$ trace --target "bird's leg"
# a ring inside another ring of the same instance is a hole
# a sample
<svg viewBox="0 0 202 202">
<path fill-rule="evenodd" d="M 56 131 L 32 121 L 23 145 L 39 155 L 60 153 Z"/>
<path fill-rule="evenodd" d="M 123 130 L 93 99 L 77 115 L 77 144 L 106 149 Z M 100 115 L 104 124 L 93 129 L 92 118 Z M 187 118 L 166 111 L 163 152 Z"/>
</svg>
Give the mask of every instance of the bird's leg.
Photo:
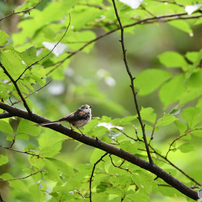
<svg viewBox="0 0 202 202">
<path fill-rule="evenodd" d="M 74 130 L 72 124 L 70 124 L 71 131 L 72 130 Z"/>
<path fill-rule="evenodd" d="M 77 127 L 77 128 L 80 132 L 83 136 L 84 135 L 82 131 Z"/>
</svg>

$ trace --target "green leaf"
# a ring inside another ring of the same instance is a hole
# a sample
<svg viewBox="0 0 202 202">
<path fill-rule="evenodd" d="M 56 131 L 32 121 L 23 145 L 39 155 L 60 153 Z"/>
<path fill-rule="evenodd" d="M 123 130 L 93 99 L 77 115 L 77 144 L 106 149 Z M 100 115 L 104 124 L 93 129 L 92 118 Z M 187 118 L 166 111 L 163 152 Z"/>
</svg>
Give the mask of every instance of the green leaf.
<svg viewBox="0 0 202 202">
<path fill-rule="evenodd" d="M 3 133 L 13 134 L 13 130 L 10 124 L 5 121 L 1 120 L 0 121 L 0 131 L 5 132 Z"/>
<path fill-rule="evenodd" d="M 0 166 L 8 163 L 8 157 L 0 154 Z"/>
<path fill-rule="evenodd" d="M 6 45 L 5 44 L 9 41 L 7 40 L 9 37 L 9 35 L 3 31 L 1 29 L 0 31 L 0 46 Z"/>
<path fill-rule="evenodd" d="M 178 120 L 174 121 L 174 122 L 181 134 L 183 134 L 187 129 L 187 125 L 184 123 Z"/>
<path fill-rule="evenodd" d="M 170 114 L 164 114 L 164 116 L 162 118 L 158 119 L 156 126 L 165 126 L 170 124 L 177 120 L 178 119 L 174 116 Z"/>
<path fill-rule="evenodd" d="M 95 193 L 97 194 L 92 194 L 92 201 L 100 202 L 107 201 L 108 201 L 109 195 L 108 193 Z"/>
<path fill-rule="evenodd" d="M 131 122 L 137 118 L 137 116 L 125 116 L 127 117 L 114 119 L 111 121 L 111 124 L 116 126 L 116 125 L 120 126 L 118 125 L 131 125 Z"/>
<path fill-rule="evenodd" d="M 187 52 L 185 56 L 187 59 L 193 63 L 197 60 L 199 53 L 197 52 L 191 51 L 193 52 Z"/>
<path fill-rule="evenodd" d="M 94 149 L 94 150 L 90 158 L 90 163 L 92 164 L 96 163 L 98 159 L 106 153 L 106 152 L 103 151 L 98 149 Z"/>
<path fill-rule="evenodd" d="M 120 144 L 120 148 L 124 150 L 130 152 L 128 153 L 135 154 L 137 151 L 138 153 L 138 148 L 136 143 L 132 143 L 131 141 L 122 141 Z"/>
<path fill-rule="evenodd" d="M 24 66 L 23 61 L 21 57 L 20 57 L 18 52 L 14 50 L 8 49 L 2 49 L 4 50 L 0 50 L 1 63 L 2 63 L 8 72 L 12 77 L 15 81 L 23 71 L 25 68 L 25 64 Z"/>
<path fill-rule="evenodd" d="M 158 56 L 159 59 L 162 64 L 169 68 L 182 68 L 184 70 L 188 69 L 187 68 L 187 63 L 183 56 L 176 52 L 168 51 L 163 53 Z"/>
<path fill-rule="evenodd" d="M 40 202 L 45 201 L 45 194 L 41 191 L 41 187 L 39 186 L 42 186 L 38 183 L 36 184 L 35 184 L 29 187 L 29 191 L 32 196 L 34 200 Z"/>
<path fill-rule="evenodd" d="M 185 21 L 180 20 L 177 20 L 173 21 L 167 22 L 174 27 L 175 27 L 180 30 L 187 33 L 191 36 L 193 36 L 193 32 L 189 24 Z"/>
<path fill-rule="evenodd" d="M 23 60 L 26 64 L 28 66 L 32 64 L 38 60 L 38 57 L 36 55 L 36 48 L 32 46 L 33 47 L 31 47 L 24 51 L 20 53 L 20 55 Z"/>
<path fill-rule="evenodd" d="M 142 107 L 142 108 L 140 112 L 142 119 L 150 122 L 153 123 L 156 121 L 156 114 L 154 113 L 154 109 L 150 107 L 146 108 Z"/>
<path fill-rule="evenodd" d="M 183 119 L 185 119 L 187 122 L 190 128 L 192 128 L 196 126 L 196 125 L 200 123 L 201 125 L 202 121 L 202 109 L 200 108 L 196 108 L 192 107 L 194 108 L 189 108 L 185 109 L 182 111 L 182 115 Z"/>
<path fill-rule="evenodd" d="M 153 176 L 147 172 L 143 170 L 136 170 L 132 176 L 131 176 L 134 182 L 139 189 L 144 193 L 150 193 L 152 189 L 152 188 L 157 186 L 154 180 L 153 181 Z"/>
<path fill-rule="evenodd" d="M 159 94 L 161 100 L 164 106 L 165 107 L 166 107 L 171 104 L 179 100 L 181 95 L 185 92 L 185 88 L 184 83 L 185 76 L 183 74 L 179 74 L 172 79 L 165 83 L 164 83 L 160 89 Z"/>
<path fill-rule="evenodd" d="M 190 143 L 185 143 L 181 145 L 177 148 L 182 152 L 185 153 L 187 153 L 195 150 L 195 145 Z"/>
<path fill-rule="evenodd" d="M 3 173 L 1 176 L 2 179 L 5 180 L 13 179 L 13 176 L 9 173 Z"/>
<path fill-rule="evenodd" d="M 158 87 L 172 76 L 172 74 L 173 73 L 158 69 L 149 69 L 144 71 L 138 75 L 134 81 L 134 85 L 138 88 L 140 89 L 138 95 L 146 95 L 152 92 L 158 88 Z M 148 87 L 149 85 L 149 89 Z"/>
<path fill-rule="evenodd" d="M 36 124 L 28 120 L 22 119 L 19 124 L 19 125 L 17 129 L 17 133 L 20 134 L 25 134 L 33 136 L 36 136 L 40 134 L 41 128 L 37 126 L 36 125 Z"/>
<path fill-rule="evenodd" d="M 45 175 L 46 177 L 46 179 L 56 180 L 60 180 L 59 176 L 61 175 L 65 175 L 70 176 L 74 174 L 74 173 L 73 169 L 64 162 L 61 161 L 53 158 L 46 158 L 44 161 L 46 165 L 46 171 L 47 171 Z"/>
<path fill-rule="evenodd" d="M 10 95 L 13 89 L 14 88 L 10 85 L 3 83 L 0 82 L 0 98 L 3 98 L 1 99 L 6 100 Z M 1 73 L 0 75 L 1 79 L 8 79 L 6 75 L 5 74 L 1 76 Z"/>
</svg>

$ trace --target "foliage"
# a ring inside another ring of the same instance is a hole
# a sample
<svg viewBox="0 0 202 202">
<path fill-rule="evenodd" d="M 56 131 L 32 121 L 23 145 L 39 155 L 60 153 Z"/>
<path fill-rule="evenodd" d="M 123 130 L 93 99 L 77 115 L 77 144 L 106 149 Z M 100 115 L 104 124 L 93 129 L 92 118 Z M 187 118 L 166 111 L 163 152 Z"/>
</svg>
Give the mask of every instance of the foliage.
<svg viewBox="0 0 202 202">
<path fill-rule="evenodd" d="M 112 2 L 97 0 L 82 1 L 74 0 L 42 1 L 38 4 L 35 0 L 30 0 L 14 10 L 22 17 L 18 27 L 19 31 L 9 35 L 0 29 L 0 61 L 2 65 L 0 71 L 0 95 L 1 101 L 20 108 L 25 108 L 16 86 L 17 85 L 29 108 L 42 116 L 55 120 L 78 108 L 82 104 L 87 103 L 95 106 L 93 113 L 96 117 L 82 129 L 83 133 L 91 137 L 99 139 L 146 160 L 147 155 L 142 137 L 142 128 L 134 111 L 134 105 L 129 87 L 129 81 L 121 56 L 116 55 L 116 46 L 120 33 Z M 10 190 L 9 194 L 5 191 L 0 193 L 6 201 L 47 201 L 51 202 L 62 201 L 89 201 L 90 192 L 92 192 L 92 201 L 138 201 L 143 202 L 152 200 L 161 201 L 169 197 L 168 201 L 191 201 L 192 199 L 185 196 L 176 189 L 171 187 L 159 178 L 155 180 L 156 176 L 152 173 L 141 168 L 116 156 L 109 154 L 105 156 L 105 152 L 98 149 L 88 147 L 52 130 L 37 127 L 34 122 L 15 117 L 0 120 L 1 147 L 0 164 L 2 168 L 1 177 L 4 190 L 8 186 Z M 138 98 L 147 100 L 146 104 L 139 102 L 139 108 L 146 132 L 149 147 L 154 163 L 188 186 L 198 190 L 202 182 L 201 176 L 200 145 L 202 134 L 202 70 L 201 66 L 202 50 L 196 48 L 182 51 L 167 49 L 155 55 L 159 64 L 136 70 L 132 65 L 132 59 L 128 56 L 131 69 L 135 71 L 134 85 L 138 90 Z M 131 1 L 115 1 L 125 34 L 126 48 L 132 49 L 129 55 L 135 52 L 141 52 L 132 41 L 126 40 L 132 34 L 138 32 L 142 35 L 147 26 L 164 22 L 174 29 L 179 29 L 187 35 L 194 37 L 194 28 L 202 23 L 201 6 L 196 0 L 170 1 L 148 0 L 131 5 Z M 119 62 L 104 69 L 105 63 L 100 53 L 96 54 L 95 41 L 106 40 L 113 48 L 108 54 L 115 54 L 115 61 Z M 114 35 L 117 40 L 107 40 L 108 35 Z M 48 92 L 44 89 L 49 84 Z M 148 57 L 144 54 L 142 60 Z M 13 77 L 14 83 L 8 76 Z M 158 97 L 158 101 L 151 97 Z M 53 83 L 47 84 L 51 79 Z M 142 36 L 133 35 L 138 38 Z M 117 88 L 112 89 L 116 84 Z M 90 54 L 92 58 L 88 60 Z M 152 39 L 149 35 L 151 44 Z M 98 115 L 94 114 L 96 110 Z"/>
</svg>

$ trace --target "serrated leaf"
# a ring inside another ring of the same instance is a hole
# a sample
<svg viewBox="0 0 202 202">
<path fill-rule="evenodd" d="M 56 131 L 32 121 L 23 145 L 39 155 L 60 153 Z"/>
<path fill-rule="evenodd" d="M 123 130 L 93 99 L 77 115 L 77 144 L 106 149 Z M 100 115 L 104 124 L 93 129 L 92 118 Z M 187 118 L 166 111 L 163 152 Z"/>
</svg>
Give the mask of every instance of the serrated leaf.
<svg viewBox="0 0 202 202">
<path fill-rule="evenodd" d="M 138 151 L 138 147 L 136 143 L 131 143 L 131 141 L 122 141 L 120 144 L 120 148 L 124 150 L 130 152 L 128 153 L 134 154 Z"/>
<path fill-rule="evenodd" d="M 10 124 L 5 121 L 1 120 L 0 121 L 0 131 L 4 132 L 5 133 L 12 134 L 13 132 L 13 130 Z"/>
<path fill-rule="evenodd" d="M 8 163 L 8 157 L 0 154 L 0 166 Z"/>
<path fill-rule="evenodd" d="M 170 124 L 177 120 L 178 119 L 174 116 L 170 114 L 164 114 L 164 115 L 162 118 L 158 119 L 158 120 L 156 124 L 156 126 L 165 126 Z"/>
<path fill-rule="evenodd" d="M 8 49 L 4 49 L 0 51 L 1 62 L 4 66 L 8 72 L 12 77 L 15 81 L 23 71 L 25 68 L 25 64 L 24 66 L 23 61 L 21 57 L 20 57 L 18 52 L 14 50 Z"/>
<path fill-rule="evenodd" d="M 159 59 L 162 64 L 169 68 L 178 68 L 187 69 L 187 63 L 183 56 L 176 52 L 170 51 L 168 51 L 163 53 L 158 56 Z"/>
<path fill-rule="evenodd" d="M 9 41 L 7 40 L 9 37 L 9 35 L 3 31 L 1 29 L 0 31 L 0 46 L 6 45 L 5 44 Z"/>
<path fill-rule="evenodd" d="M 138 95 L 146 95 L 152 92 L 158 88 L 158 87 L 172 76 L 172 74 L 173 73 L 158 69 L 149 69 L 144 71 L 138 75 L 134 81 L 134 85 L 139 89 Z M 149 89 L 148 87 L 149 85 Z"/>
<path fill-rule="evenodd" d="M 185 153 L 187 153 L 195 150 L 195 145 L 190 143 L 185 143 L 181 145 L 177 148 L 182 152 Z"/>
<path fill-rule="evenodd" d="M 194 108 L 189 108 L 185 109 L 182 111 L 182 115 L 183 119 L 185 119 L 187 122 L 190 128 L 192 128 L 196 126 L 196 125 L 200 123 L 201 125 L 202 121 L 202 109 L 200 108 L 196 108 L 192 107 Z"/>
<path fill-rule="evenodd" d="M 142 108 L 140 112 L 142 119 L 150 122 L 153 123 L 156 121 L 156 114 L 154 113 L 154 109 L 150 107 L 146 108 L 142 107 Z"/>
<path fill-rule="evenodd" d="M 32 64 L 38 60 L 38 57 L 36 55 L 36 48 L 33 46 L 20 53 L 20 55 L 23 60 L 26 64 L 28 66 Z"/>
<path fill-rule="evenodd" d="M 23 119 L 22 119 L 19 124 L 17 130 L 17 134 L 25 134 L 29 135 L 36 136 L 40 134 L 41 128 L 37 126 L 36 125 L 36 124 L 30 121 Z"/>
<path fill-rule="evenodd" d="M 163 84 L 159 91 L 159 95 L 162 102 L 165 107 L 166 107 L 171 104 L 177 101 L 178 101 L 181 96 L 185 91 L 184 81 L 185 77 L 184 74 L 179 74 L 167 82 Z"/>
<path fill-rule="evenodd" d="M 3 173 L 1 176 L 2 179 L 4 180 L 13 179 L 13 176 L 9 173 Z"/>
<path fill-rule="evenodd" d="M 183 134 L 187 129 L 187 125 L 184 123 L 178 120 L 174 121 L 174 122 L 181 134 Z"/>
<path fill-rule="evenodd" d="M 117 126 L 122 125 L 131 125 L 131 122 L 137 118 L 137 114 L 136 116 L 127 116 L 123 118 L 121 118 L 113 119 L 110 124 L 112 125 L 116 125 L 114 126 L 119 125 Z"/>
<path fill-rule="evenodd" d="M 193 35 L 193 32 L 189 24 L 185 21 L 179 20 L 174 20 L 176 21 L 172 21 L 168 22 L 169 24 L 177 28 L 178 29 L 187 33 L 191 36 Z"/>
</svg>

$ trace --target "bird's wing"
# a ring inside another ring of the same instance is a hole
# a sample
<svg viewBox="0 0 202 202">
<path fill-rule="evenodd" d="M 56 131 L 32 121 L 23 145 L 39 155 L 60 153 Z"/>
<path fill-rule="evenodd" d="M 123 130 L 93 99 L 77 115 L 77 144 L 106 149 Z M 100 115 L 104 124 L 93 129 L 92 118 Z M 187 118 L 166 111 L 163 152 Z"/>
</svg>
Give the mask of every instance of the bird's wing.
<svg viewBox="0 0 202 202">
<path fill-rule="evenodd" d="M 62 121 L 67 121 L 71 123 L 72 122 L 73 122 L 84 119 L 88 116 L 87 115 L 83 110 L 78 109 L 77 111 L 73 112 L 66 116 L 58 120 L 59 122 Z"/>
</svg>

